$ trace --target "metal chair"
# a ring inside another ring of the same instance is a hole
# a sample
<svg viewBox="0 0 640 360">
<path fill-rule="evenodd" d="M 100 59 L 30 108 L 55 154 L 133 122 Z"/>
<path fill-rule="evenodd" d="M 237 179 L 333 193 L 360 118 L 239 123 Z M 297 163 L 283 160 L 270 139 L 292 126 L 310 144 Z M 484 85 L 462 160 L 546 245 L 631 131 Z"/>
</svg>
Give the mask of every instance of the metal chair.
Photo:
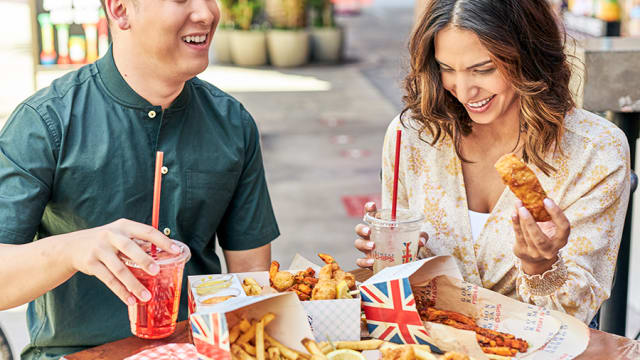
<svg viewBox="0 0 640 360">
<path fill-rule="evenodd" d="M 632 196 L 638 185 L 638 178 L 635 172 L 631 171 L 630 178 L 630 199 L 625 221 L 624 227 L 616 265 L 610 298 L 604 303 L 596 316 L 599 320 L 599 329 L 607 332 L 616 334 L 621 336 L 625 336 L 626 326 L 626 317 L 629 271 L 629 266 L 631 235 L 631 228 Z M 640 332 L 636 337 L 640 336 Z"/>
</svg>

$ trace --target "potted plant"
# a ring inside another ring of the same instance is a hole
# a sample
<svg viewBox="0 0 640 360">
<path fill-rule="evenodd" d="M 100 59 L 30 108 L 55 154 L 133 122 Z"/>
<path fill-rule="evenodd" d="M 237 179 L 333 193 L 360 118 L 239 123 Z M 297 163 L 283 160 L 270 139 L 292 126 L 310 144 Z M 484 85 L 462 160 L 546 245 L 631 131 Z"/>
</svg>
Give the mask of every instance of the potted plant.
<svg viewBox="0 0 640 360">
<path fill-rule="evenodd" d="M 220 20 L 213 37 L 211 47 L 213 51 L 213 58 L 216 63 L 231 63 L 232 61 L 231 57 L 230 40 L 234 27 L 234 22 L 232 12 L 233 5 L 235 4 L 236 0 L 218 0 L 220 12 Z"/>
<path fill-rule="evenodd" d="M 306 27 L 306 20 L 307 12 L 306 10 L 307 0 L 267 0 L 267 17 L 273 27 L 267 33 L 267 44 L 269 56 L 272 64 L 277 67 L 293 67 L 302 65 L 308 62 L 309 56 L 309 33 Z"/>
<path fill-rule="evenodd" d="M 343 49 L 343 45 L 344 41 L 342 28 L 336 26 L 334 15 L 334 6 L 332 0 L 309 0 L 310 4 L 311 26 L 311 53 L 314 61 L 335 63 L 341 60 Z"/>
<path fill-rule="evenodd" d="M 232 33 L 230 47 L 232 60 L 234 64 L 242 66 L 258 66 L 267 64 L 266 35 L 263 29 L 256 25 L 260 16 L 260 12 L 262 8 L 262 2 L 259 0 L 239 0 L 232 6 L 231 10 L 234 21 L 235 29 Z"/>
</svg>

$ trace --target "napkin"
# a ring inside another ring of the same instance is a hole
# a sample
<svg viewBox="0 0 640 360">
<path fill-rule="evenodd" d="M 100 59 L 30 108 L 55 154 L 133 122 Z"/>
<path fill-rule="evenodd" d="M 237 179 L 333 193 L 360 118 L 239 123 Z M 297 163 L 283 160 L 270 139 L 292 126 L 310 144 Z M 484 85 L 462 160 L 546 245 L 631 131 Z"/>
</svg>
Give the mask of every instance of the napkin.
<svg viewBox="0 0 640 360">
<path fill-rule="evenodd" d="M 172 343 L 145 350 L 124 359 L 127 360 L 191 360 L 199 358 L 195 347 L 193 344 L 185 343 Z"/>
</svg>

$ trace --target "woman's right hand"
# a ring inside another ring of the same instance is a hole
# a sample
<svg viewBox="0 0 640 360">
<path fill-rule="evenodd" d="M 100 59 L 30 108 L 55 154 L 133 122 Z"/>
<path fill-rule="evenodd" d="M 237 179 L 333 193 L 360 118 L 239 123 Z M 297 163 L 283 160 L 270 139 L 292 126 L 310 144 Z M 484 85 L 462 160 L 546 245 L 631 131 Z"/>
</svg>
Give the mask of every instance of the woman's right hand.
<svg viewBox="0 0 640 360">
<path fill-rule="evenodd" d="M 68 261 L 74 271 L 79 271 L 96 277 L 101 281 L 126 304 L 132 305 L 136 303 L 134 296 L 143 301 L 149 301 L 152 295 L 135 277 L 119 257 L 119 253 L 126 255 L 148 273 L 155 276 L 159 271 L 159 266 L 133 239 L 138 239 L 153 243 L 159 248 L 175 254 L 181 250 L 167 237 L 161 232 L 151 226 L 124 219 L 120 219 L 109 224 L 96 228 L 78 231 L 57 236 L 67 241 L 66 247 L 70 250 Z"/>
<path fill-rule="evenodd" d="M 366 256 L 363 258 L 356 259 L 356 263 L 359 267 L 366 268 L 372 268 L 374 260 L 372 256 L 372 252 L 375 246 L 374 242 L 370 240 L 371 229 L 365 224 L 358 224 L 355 228 L 355 232 L 360 237 L 355 240 L 354 244 L 357 250 L 361 251 Z M 418 254 L 421 254 L 421 248 L 425 247 L 429 235 L 425 232 L 421 232 L 420 237 L 419 249 Z M 373 212 L 377 210 L 376 204 L 373 202 L 369 202 L 365 204 L 364 209 L 366 213 Z"/>
</svg>

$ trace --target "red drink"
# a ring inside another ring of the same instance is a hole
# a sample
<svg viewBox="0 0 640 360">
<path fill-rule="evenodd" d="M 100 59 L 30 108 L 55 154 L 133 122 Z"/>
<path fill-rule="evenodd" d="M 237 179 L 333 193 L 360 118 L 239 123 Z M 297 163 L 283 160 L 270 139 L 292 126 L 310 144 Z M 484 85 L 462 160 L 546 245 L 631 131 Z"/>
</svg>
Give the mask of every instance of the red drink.
<svg viewBox="0 0 640 360">
<path fill-rule="evenodd" d="M 190 249 L 184 244 L 174 239 L 174 243 L 182 249 L 181 253 L 176 255 L 168 253 L 158 248 L 155 255 L 152 255 L 161 270 L 154 276 L 150 275 L 144 270 L 127 258 L 123 259 L 131 272 L 151 293 L 151 299 L 147 302 L 142 302 L 137 299 L 137 305 L 128 305 L 128 310 L 132 333 L 140 338 L 151 339 L 157 339 L 166 337 L 172 334 L 175 329 L 179 306 L 183 271 L 185 263 L 190 259 Z M 138 244 L 151 256 L 150 243 L 140 242 Z"/>
</svg>

